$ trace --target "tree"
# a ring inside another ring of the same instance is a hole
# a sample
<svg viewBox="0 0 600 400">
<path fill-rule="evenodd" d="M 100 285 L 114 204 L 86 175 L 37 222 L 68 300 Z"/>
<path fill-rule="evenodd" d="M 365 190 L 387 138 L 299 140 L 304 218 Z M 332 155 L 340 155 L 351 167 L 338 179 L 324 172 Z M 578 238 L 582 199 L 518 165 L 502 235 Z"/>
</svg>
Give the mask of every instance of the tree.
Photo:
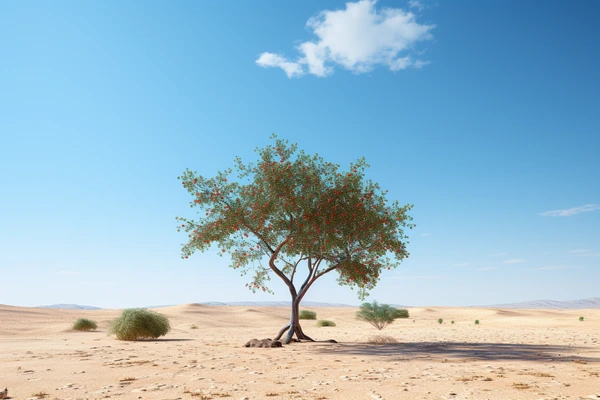
<svg viewBox="0 0 600 400">
<path fill-rule="evenodd" d="M 363 299 L 379 280 L 383 270 L 397 267 L 403 259 L 408 257 L 404 228 L 412 229 L 411 218 L 407 213 L 413 205 L 399 206 L 398 202 L 387 203 L 386 196 L 377 183 L 365 179 L 364 172 L 368 166 L 363 158 L 352 164 L 347 172 L 339 172 L 339 165 L 327 162 L 317 155 L 310 155 L 274 135 L 275 144 L 256 150 L 260 159 L 255 163 L 244 164 L 240 158 L 236 158 L 237 180 L 229 181 L 230 168 L 209 179 L 187 169 L 180 178 L 183 186 L 193 197 L 190 207 L 200 208 L 198 221 L 178 217 L 178 231 L 183 230 L 189 234 L 189 240 L 182 248 L 182 258 L 187 258 L 197 251 L 205 251 L 217 244 L 220 256 L 226 253 L 231 256 L 231 267 L 240 270 L 243 276 L 253 270 L 251 282 L 245 285 L 253 292 L 260 290 L 273 293 L 267 285 L 273 273 L 288 287 L 292 300 L 291 320 L 276 335 L 278 341 L 287 330 L 286 343 L 290 342 L 294 334 L 298 339 L 313 340 L 302 331 L 299 319 L 299 304 L 316 280 L 336 270 L 338 283 L 358 290 L 359 297 Z M 298 288 L 296 283 L 302 270 L 304 275 Z"/>
<path fill-rule="evenodd" d="M 356 318 L 369 323 L 379 330 L 381 330 L 398 318 L 409 318 L 408 311 L 404 309 L 397 309 L 387 304 L 379 304 L 376 300 L 371 303 L 364 303 L 361 305 L 359 310 L 356 314 Z"/>
</svg>

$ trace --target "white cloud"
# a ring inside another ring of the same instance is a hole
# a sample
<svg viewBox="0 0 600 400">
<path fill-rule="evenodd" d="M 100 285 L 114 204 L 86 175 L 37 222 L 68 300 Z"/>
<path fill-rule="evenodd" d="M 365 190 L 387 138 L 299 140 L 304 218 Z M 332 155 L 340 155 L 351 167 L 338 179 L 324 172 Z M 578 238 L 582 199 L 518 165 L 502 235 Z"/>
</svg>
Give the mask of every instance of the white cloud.
<svg viewBox="0 0 600 400">
<path fill-rule="evenodd" d="M 508 253 L 496 253 L 488 255 L 491 257 L 495 257 L 508 255 Z"/>
<path fill-rule="evenodd" d="M 422 237 L 427 237 L 432 235 L 429 233 L 423 233 L 419 235 Z"/>
<path fill-rule="evenodd" d="M 479 268 L 476 270 L 481 271 L 489 271 L 497 269 L 497 267 L 482 267 L 484 268 Z"/>
<path fill-rule="evenodd" d="M 55 272 L 57 273 L 55 274 L 59 275 L 79 275 L 80 273 L 76 271 L 68 270 L 63 270 Z"/>
<path fill-rule="evenodd" d="M 580 256 L 589 257 L 599 257 L 600 255 L 600 253 L 586 253 L 584 254 L 580 254 Z"/>
<path fill-rule="evenodd" d="M 504 261 L 504 264 L 514 264 L 521 263 L 525 262 L 525 259 L 509 259 Z"/>
<path fill-rule="evenodd" d="M 413 64 L 412 66 L 417 69 L 420 69 L 425 66 L 430 64 L 430 61 L 416 60 Z"/>
<path fill-rule="evenodd" d="M 409 8 L 414 8 L 420 11 L 424 9 L 426 7 L 418 0 L 408 0 Z"/>
<path fill-rule="evenodd" d="M 561 217 L 572 216 L 580 213 L 587 212 L 591 212 L 600 209 L 600 204 L 589 204 L 582 206 L 568 209 L 558 210 L 549 211 L 538 214 L 542 216 L 557 217 Z"/>
<path fill-rule="evenodd" d="M 304 73 L 301 66 L 297 63 L 286 61 L 286 59 L 278 55 L 271 53 L 266 52 L 261 54 L 261 56 L 255 61 L 259 66 L 266 67 L 278 67 L 284 70 L 289 79 L 296 76 L 302 76 Z"/>
<path fill-rule="evenodd" d="M 412 12 L 397 8 L 389 8 L 375 9 L 376 0 L 361 0 L 354 3 L 348 2 L 345 9 L 331 11 L 326 9 L 307 21 L 307 27 L 317 36 L 316 40 L 304 42 L 296 47 L 300 54 L 294 62 L 281 56 L 268 52 L 262 53 L 255 62 L 262 67 L 278 67 L 284 70 L 289 78 L 302 75 L 307 72 L 320 77 L 331 76 L 336 65 L 358 74 L 372 71 L 376 65 L 386 66 L 393 72 L 411 67 L 419 69 L 430 63 L 413 57 L 417 54 L 413 49 L 418 42 L 431 39 L 431 31 L 435 25 L 424 25 L 417 23 Z"/>
<path fill-rule="evenodd" d="M 453 266 L 458 267 L 464 267 L 470 265 L 467 263 L 455 263 L 457 264 L 453 264 Z"/>
</svg>

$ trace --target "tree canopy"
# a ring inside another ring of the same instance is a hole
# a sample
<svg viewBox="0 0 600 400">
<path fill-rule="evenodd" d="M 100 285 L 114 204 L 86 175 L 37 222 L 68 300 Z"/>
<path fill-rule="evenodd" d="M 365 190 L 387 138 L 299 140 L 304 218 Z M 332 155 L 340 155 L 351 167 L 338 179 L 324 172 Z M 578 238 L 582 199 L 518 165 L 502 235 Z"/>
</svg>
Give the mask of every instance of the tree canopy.
<svg viewBox="0 0 600 400">
<path fill-rule="evenodd" d="M 254 292 L 258 290 L 269 292 L 268 282 L 274 273 L 289 287 L 293 302 L 299 302 L 315 280 L 330 272 L 337 271 L 339 285 L 356 288 L 362 300 L 379 280 L 383 270 L 396 267 L 407 256 L 405 228 L 413 228 L 408 212 L 413 206 L 386 201 L 386 193 L 377 184 L 365 178 L 366 160 L 362 158 L 351 164 L 347 171 L 341 171 L 339 165 L 324 161 L 318 154 L 309 155 L 292 144 L 273 135 L 274 144 L 256 150 L 260 159 L 256 162 L 244 164 L 240 158 L 235 159 L 236 178 L 232 179 L 232 170 L 228 169 L 211 178 L 206 178 L 187 169 L 180 178 L 183 186 L 193 197 L 190 206 L 199 210 L 199 218 L 195 220 L 179 218 L 178 229 L 188 233 L 189 241 L 182 247 L 182 257 L 187 258 L 197 251 L 207 251 L 216 243 L 220 255 L 227 254 L 231 257 L 231 267 L 245 274 L 252 272 L 250 282 L 245 285 Z M 295 283 L 300 273 L 303 285 L 297 291 Z"/>
</svg>

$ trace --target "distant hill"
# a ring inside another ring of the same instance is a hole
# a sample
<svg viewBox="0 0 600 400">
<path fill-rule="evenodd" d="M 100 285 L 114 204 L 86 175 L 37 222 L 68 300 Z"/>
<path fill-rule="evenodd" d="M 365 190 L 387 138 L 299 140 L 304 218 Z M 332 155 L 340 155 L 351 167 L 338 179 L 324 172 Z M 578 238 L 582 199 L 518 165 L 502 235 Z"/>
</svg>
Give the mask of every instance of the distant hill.
<svg viewBox="0 0 600 400">
<path fill-rule="evenodd" d="M 39 306 L 36 308 L 44 308 L 61 309 L 82 310 L 101 310 L 101 308 L 92 306 L 79 305 L 75 304 L 56 304 L 52 305 Z"/>
<path fill-rule="evenodd" d="M 203 305 L 222 306 L 258 306 L 281 307 L 291 307 L 291 301 L 272 301 L 254 302 L 246 301 L 244 302 L 206 302 L 198 303 Z M 300 304 L 305 307 L 355 307 L 357 306 L 347 304 L 337 303 L 315 302 L 309 301 L 305 301 Z"/>
<path fill-rule="evenodd" d="M 559 309 L 563 310 L 588 309 L 600 309 L 600 298 L 596 297 L 586 299 L 567 301 L 542 300 L 493 305 L 474 306 L 472 307 L 493 308 L 533 309 Z M 218 306 L 260 306 L 287 307 L 291 306 L 291 301 L 268 301 L 264 302 L 204 302 L 198 304 Z M 359 307 L 356 305 L 351 305 L 339 303 L 333 303 L 305 301 L 300 304 L 304 307 Z M 410 308 L 419 306 L 411 306 L 395 304 L 389 304 L 396 308 Z"/>
<path fill-rule="evenodd" d="M 523 302 L 485 306 L 481 307 L 496 308 L 504 308 L 527 309 L 556 309 L 565 310 L 588 309 L 596 309 L 600 308 L 600 297 L 593 297 L 595 298 L 590 298 L 578 300 L 564 301 L 542 300 Z"/>
<path fill-rule="evenodd" d="M 197 304 L 216 306 L 256 306 L 279 307 L 291 307 L 291 301 L 264 301 L 260 302 L 244 301 L 238 302 L 202 302 Z M 40 308 L 67 309 L 76 310 L 101 310 L 102 308 L 91 306 L 72 304 L 56 304 L 54 305 L 37 306 Z M 317 302 L 306 301 L 302 302 L 302 306 L 311 307 L 357 307 L 349 304 Z M 153 305 L 143 307 L 148 309 L 157 308 L 170 307 L 174 305 Z"/>
<path fill-rule="evenodd" d="M 492 305 L 486 305 L 472 306 L 470 307 L 491 308 L 518 309 L 551 309 L 566 310 L 589 309 L 600 309 L 600 297 L 596 297 L 578 300 L 564 301 L 542 300 Z M 197 304 L 213 306 L 237 306 L 258 307 L 262 306 L 271 307 L 291 307 L 291 301 L 268 301 L 254 302 L 250 301 L 230 302 L 218 302 L 210 301 L 208 302 L 202 302 Z M 69 309 L 74 310 L 101 310 L 102 308 L 91 306 L 72 304 L 56 304 L 54 305 L 39 306 L 39 308 Z M 359 307 L 356 305 L 352 305 L 340 303 L 334 303 L 306 301 L 301 304 L 304 307 Z M 416 306 L 411 306 L 392 304 L 390 305 L 397 308 L 410 308 Z M 155 308 L 168 307 L 171 305 L 159 305 L 155 306 L 149 306 L 144 308 Z"/>
</svg>

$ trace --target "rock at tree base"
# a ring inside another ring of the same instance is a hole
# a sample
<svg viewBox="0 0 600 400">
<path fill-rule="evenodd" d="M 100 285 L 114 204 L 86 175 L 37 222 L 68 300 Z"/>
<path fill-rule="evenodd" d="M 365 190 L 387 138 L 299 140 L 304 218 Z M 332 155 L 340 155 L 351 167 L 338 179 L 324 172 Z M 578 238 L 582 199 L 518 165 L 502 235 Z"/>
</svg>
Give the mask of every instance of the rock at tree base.
<svg viewBox="0 0 600 400">
<path fill-rule="evenodd" d="M 267 348 L 282 347 L 282 343 L 278 340 L 264 339 L 260 340 L 256 339 L 252 339 L 245 344 L 244 347 L 254 347 Z"/>
</svg>

